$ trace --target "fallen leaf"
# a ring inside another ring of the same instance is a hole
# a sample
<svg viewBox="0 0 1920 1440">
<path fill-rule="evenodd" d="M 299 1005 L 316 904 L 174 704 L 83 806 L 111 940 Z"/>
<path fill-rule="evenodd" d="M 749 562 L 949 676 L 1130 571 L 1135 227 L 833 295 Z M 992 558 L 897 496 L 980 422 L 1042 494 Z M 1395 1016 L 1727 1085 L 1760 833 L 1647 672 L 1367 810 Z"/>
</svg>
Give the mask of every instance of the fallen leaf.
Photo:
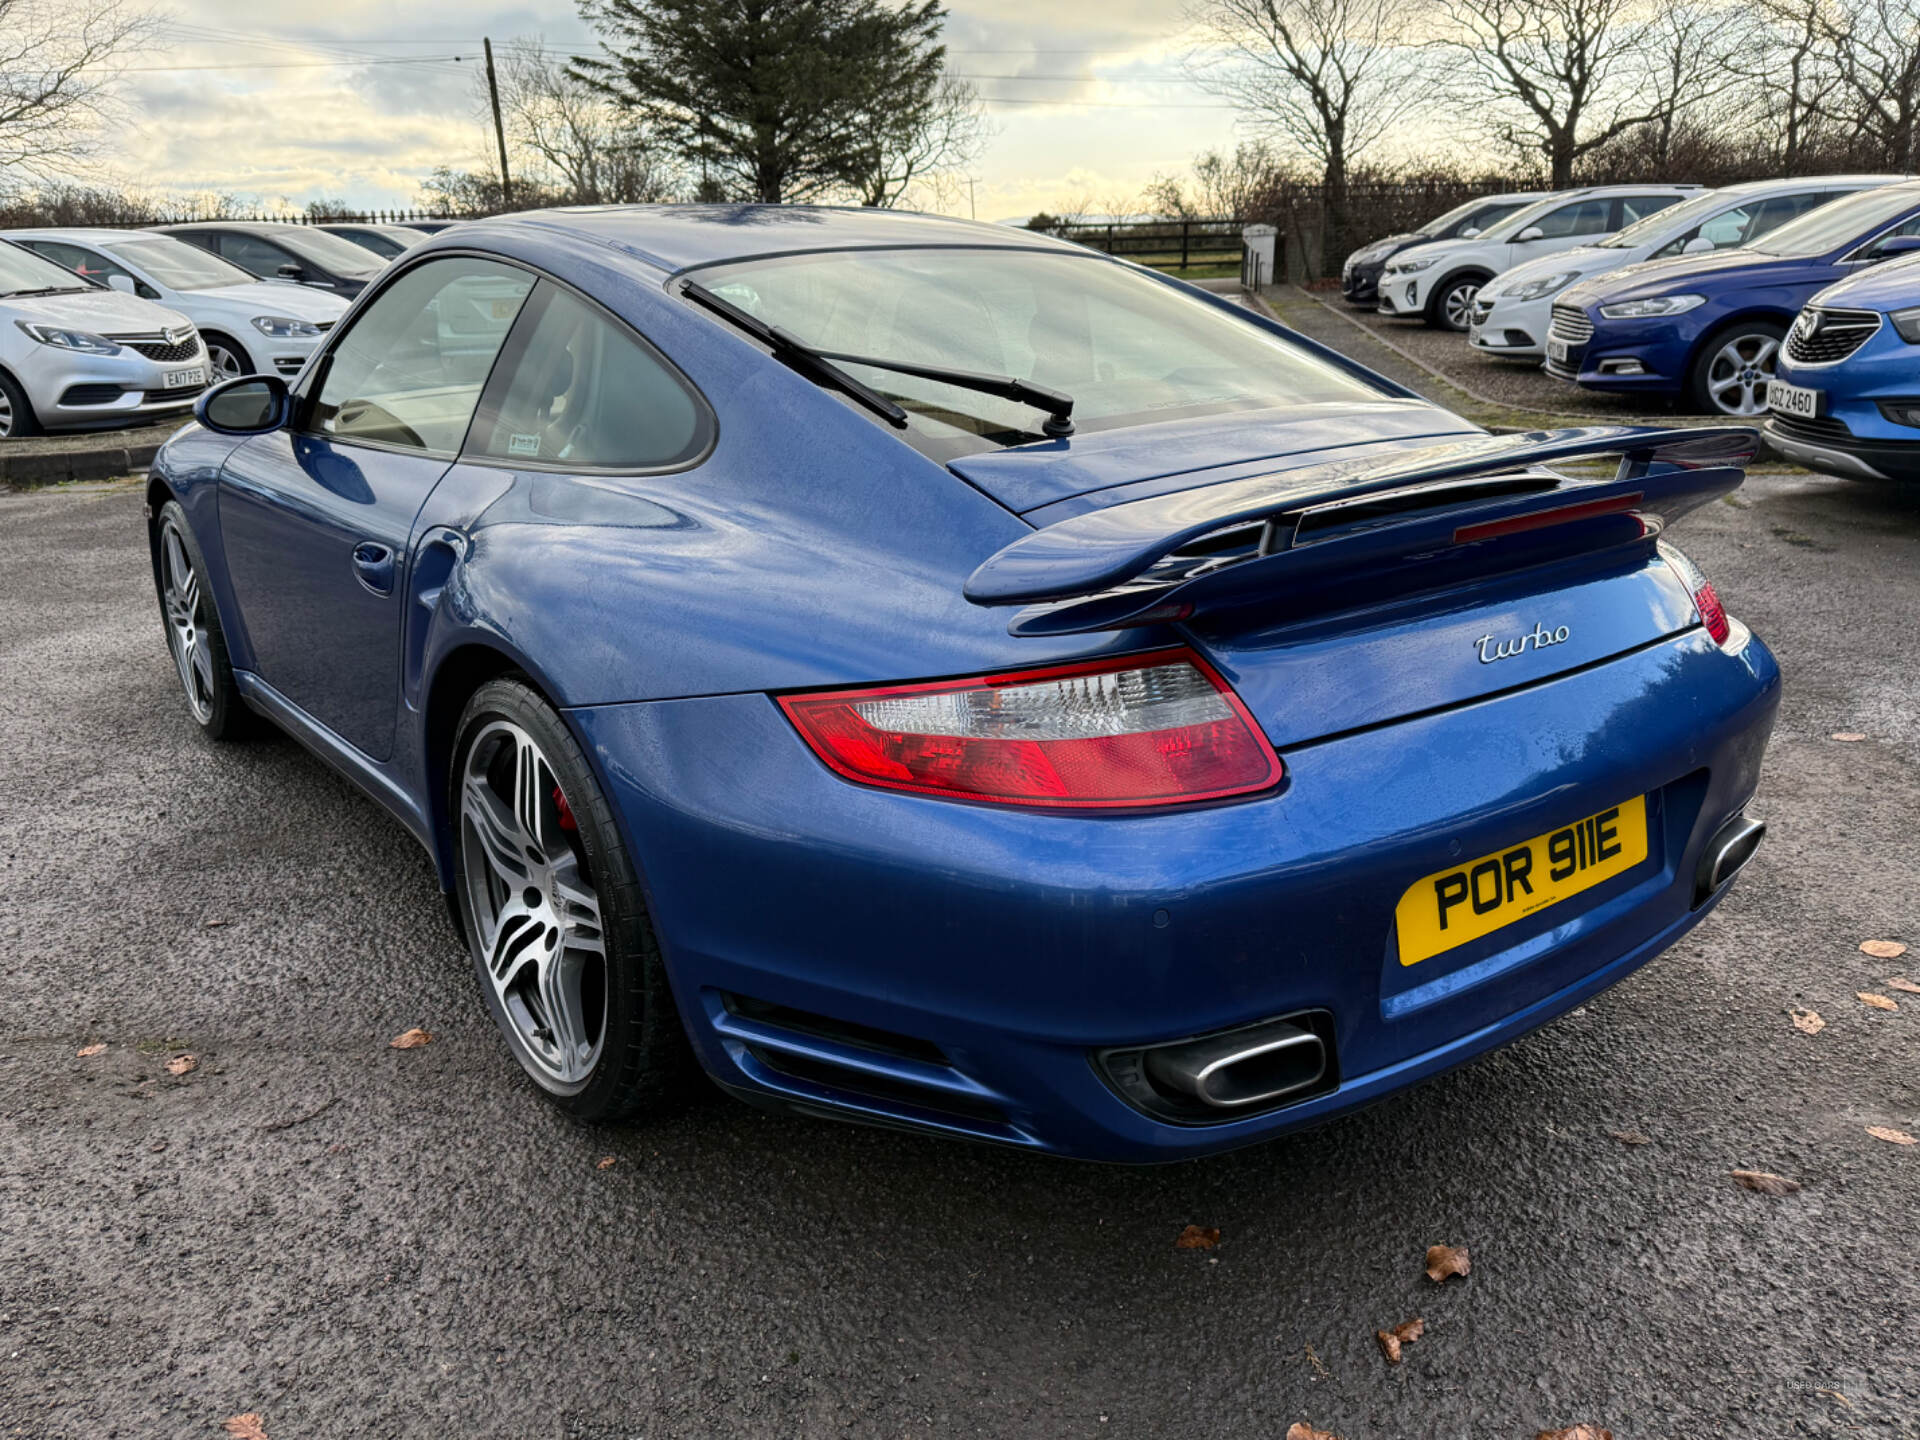
<svg viewBox="0 0 1920 1440">
<path fill-rule="evenodd" d="M 227 919 L 211 919 L 204 922 L 204 927 L 209 929 L 222 927 L 228 924 Z"/>
<path fill-rule="evenodd" d="M 1799 1182 L 1766 1171 L 1734 1170 L 1730 1175 L 1744 1188 L 1766 1195 L 1777 1197 L 1793 1193 L 1802 1188 Z"/>
<path fill-rule="evenodd" d="M 421 1028 L 416 1027 L 406 1031 L 390 1041 L 390 1047 L 403 1050 L 423 1047 L 433 1039 L 431 1033 Z"/>
<path fill-rule="evenodd" d="M 1857 998 L 1864 1004 L 1872 1008 L 1885 1011 L 1897 1011 L 1899 1007 L 1890 997 L 1872 992 L 1857 992 Z"/>
<path fill-rule="evenodd" d="M 1466 1276 L 1470 1269 L 1469 1249 L 1463 1246 L 1432 1245 L 1425 1254 L 1425 1270 L 1428 1278 L 1437 1283 L 1453 1276 Z"/>
<path fill-rule="evenodd" d="M 78 1058 L 89 1058 L 104 1053 L 108 1047 L 106 1042 L 97 1042 L 81 1048 L 76 1052 Z"/>
<path fill-rule="evenodd" d="M 1631 1146 L 1639 1146 L 1651 1143 L 1651 1138 L 1637 1131 L 1625 1130 L 1610 1131 L 1612 1137 L 1624 1144 Z"/>
<path fill-rule="evenodd" d="M 1205 1227 L 1189 1223 L 1175 1241 L 1176 1248 L 1185 1249 L 1213 1249 L 1218 1243 L 1222 1232 L 1216 1227 Z"/>
<path fill-rule="evenodd" d="M 1920 985 L 1905 977 L 1897 976 L 1890 978 L 1884 982 L 1887 988 L 1910 994 L 1920 994 Z"/>
<path fill-rule="evenodd" d="M 1894 959 L 1906 953 L 1908 947 L 1903 942 L 1873 939 L 1860 942 L 1858 947 L 1861 952 L 1878 959 Z"/>
<path fill-rule="evenodd" d="M 1388 1362 L 1395 1364 L 1401 1363 L 1402 1346 L 1419 1340 L 1424 1330 L 1424 1319 L 1416 1318 L 1396 1327 L 1391 1331 L 1376 1331 L 1376 1337 Z"/>
<path fill-rule="evenodd" d="M 1830 737 L 1833 741 L 1851 743 L 1865 740 L 1867 736 L 1863 733 L 1857 732 L 1835 732 Z"/>
<path fill-rule="evenodd" d="M 1916 1144 L 1914 1137 L 1901 1131 L 1883 1126 L 1868 1126 L 1865 1131 L 1871 1136 L 1891 1143 L 1908 1146 Z"/>
<path fill-rule="evenodd" d="M 1285 1433 L 1284 1440 L 1340 1440 L 1333 1433 L 1317 1429 L 1303 1422 L 1294 1422 Z"/>
<path fill-rule="evenodd" d="M 167 1072 L 175 1076 L 183 1076 L 197 1068 L 197 1058 L 191 1054 L 181 1054 L 168 1061 L 166 1065 Z"/>
<path fill-rule="evenodd" d="M 1795 1028 L 1809 1035 L 1817 1034 L 1827 1026 L 1824 1020 L 1815 1010 L 1795 1006 L 1789 1010 Z"/>
<path fill-rule="evenodd" d="M 616 1157 L 612 1156 L 606 1156 L 597 1162 L 596 1169 L 604 1171 L 613 1167 L 616 1162 Z"/>
<path fill-rule="evenodd" d="M 223 1431 L 239 1440 L 268 1440 L 260 1415 L 255 1412 L 248 1412 L 228 1418 L 222 1424 Z"/>
<path fill-rule="evenodd" d="M 1612 1431 L 1586 1422 L 1564 1429 L 1538 1432 L 1535 1440 L 1613 1440 Z"/>
</svg>

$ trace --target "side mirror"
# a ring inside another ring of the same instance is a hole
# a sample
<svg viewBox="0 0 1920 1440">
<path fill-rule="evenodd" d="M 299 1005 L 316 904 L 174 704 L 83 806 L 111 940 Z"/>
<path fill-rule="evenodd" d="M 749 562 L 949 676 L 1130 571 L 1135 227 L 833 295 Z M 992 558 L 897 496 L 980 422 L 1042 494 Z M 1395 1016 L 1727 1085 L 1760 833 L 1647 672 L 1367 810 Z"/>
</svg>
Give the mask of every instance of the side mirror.
<svg viewBox="0 0 1920 1440">
<path fill-rule="evenodd" d="M 135 282 L 131 276 L 120 273 L 108 275 L 107 284 L 117 291 L 128 294 L 137 294 Z"/>
<path fill-rule="evenodd" d="M 220 434 L 242 437 L 268 433 L 288 423 L 292 407 L 290 391 L 284 379 L 273 375 L 254 375 L 225 381 L 203 392 L 193 407 L 196 419 L 206 428 Z"/>
<path fill-rule="evenodd" d="M 1479 227 L 1469 227 L 1460 232 L 1462 238 L 1473 238 L 1482 233 Z"/>
<path fill-rule="evenodd" d="M 1711 252 L 1717 248 L 1712 240 L 1704 236 L 1695 236 L 1687 241 L 1682 248 L 1682 254 L 1698 254 Z"/>
<path fill-rule="evenodd" d="M 304 281 L 306 274 L 304 268 L 296 262 L 289 262 L 278 266 L 276 273 L 280 278 L 296 281 Z"/>
<path fill-rule="evenodd" d="M 1890 237 L 1880 242 L 1867 257 L 1871 260 L 1883 260 L 1920 252 L 1920 236 L 1909 235 Z"/>
<path fill-rule="evenodd" d="M 1515 238 L 1515 243 L 1523 243 L 1544 238 L 1544 231 L 1538 226 L 1529 226 L 1518 234 Z"/>
</svg>

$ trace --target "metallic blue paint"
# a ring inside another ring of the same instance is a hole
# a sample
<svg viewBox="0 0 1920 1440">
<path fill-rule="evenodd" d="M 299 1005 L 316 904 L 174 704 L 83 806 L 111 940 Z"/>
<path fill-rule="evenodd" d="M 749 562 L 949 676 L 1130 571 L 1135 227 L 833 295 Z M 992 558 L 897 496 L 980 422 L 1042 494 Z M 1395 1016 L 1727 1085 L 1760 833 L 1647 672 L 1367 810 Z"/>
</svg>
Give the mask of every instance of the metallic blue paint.
<svg viewBox="0 0 1920 1440">
<path fill-rule="evenodd" d="M 1350 415 L 1239 414 L 1093 435 L 940 465 L 669 289 L 676 268 L 782 249 L 931 243 L 1053 245 L 1039 236 L 880 213 L 719 208 L 541 214 L 459 227 L 418 247 L 365 296 L 432 255 L 474 250 L 528 266 L 592 296 L 668 355 L 715 408 L 719 436 L 706 458 L 676 474 L 582 477 L 371 450 L 280 431 L 240 442 L 189 426 L 161 451 L 153 481 L 181 500 L 200 545 L 243 693 L 404 821 L 452 880 L 445 802 L 450 724 L 473 685 L 504 668 L 521 672 L 554 702 L 590 757 L 637 863 L 689 1035 L 716 1081 L 756 1101 L 1104 1159 L 1162 1160 L 1240 1145 L 1365 1103 L 1525 1032 L 1619 979 L 1699 921 L 1691 881 L 1703 844 L 1753 793 L 1780 686 L 1772 656 L 1746 632 L 1716 647 L 1645 524 L 1581 532 L 1591 550 L 1547 550 L 1481 575 L 1455 561 L 1434 583 L 1368 593 L 1374 574 L 1332 575 L 1270 604 L 1251 594 L 1189 623 L 1037 639 L 1009 634 L 1010 606 L 968 601 L 968 575 L 1043 524 L 1156 496 L 1206 497 L 1219 482 L 1472 437 L 1474 428 L 1386 383 Z M 1062 814 L 954 803 L 857 787 L 828 772 L 781 715 L 772 693 L 1005 670 L 1190 643 L 1233 685 L 1286 760 L 1285 782 L 1255 798 L 1148 813 Z M 1455 858 L 1486 853 L 1637 794 L 1651 796 L 1653 853 L 1636 871 L 1415 968 L 1397 964 L 1391 915 L 1404 888 Z M 1098 1048 L 1165 1041 L 1317 1006 L 1335 1015 L 1339 1085 L 1329 1094 L 1252 1118 L 1185 1126 L 1147 1117 L 1106 1084 L 1090 1058 Z M 893 1032 L 921 1048 L 890 1052 L 771 1020 L 738 998 Z M 1487 666 L 1479 638 L 1567 625 L 1567 643 Z M 364 583 L 354 552 L 368 542 L 396 551 L 391 594 Z"/>
<path fill-rule="evenodd" d="M 1821 392 L 1821 413 L 1812 424 L 1775 414 L 1766 423 L 1768 442 L 1797 461 L 1829 473 L 1854 478 L 1920 481 L 1920 374 L 1920 345 L 1904 338 L 1886 317 L 1897 312 L 1920 310 L 1920 260 L 1901 260 L 1831 286 L 1815 295 L 1807 307 L 1873 311 L 1882 317 L 1878 330 L 1852 354 L 1832 364 L 1800 365 L 1783 353 L 1777 373 L 1780 380 Z M 1908 419 L 1893 419 L 1889 410 Z"/>
</svg>

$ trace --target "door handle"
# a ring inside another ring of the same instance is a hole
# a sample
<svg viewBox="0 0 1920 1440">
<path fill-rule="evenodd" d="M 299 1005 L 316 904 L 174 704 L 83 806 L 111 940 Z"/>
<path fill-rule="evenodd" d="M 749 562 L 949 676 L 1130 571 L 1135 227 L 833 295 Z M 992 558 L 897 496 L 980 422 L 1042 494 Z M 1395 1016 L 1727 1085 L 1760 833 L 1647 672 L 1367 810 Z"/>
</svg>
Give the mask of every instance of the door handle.
<svg viewBox="0 0 1920 1440">
<path fill-rule="evenodd" d="M 391 594 L 394 588 L 395 568 L 395 555 L 391 547 L 375 542 L 362 542 L 354 547 L 352 560 L 356 575 L 362 585 L 374 594 L 385 596 Z"/>
</svg>

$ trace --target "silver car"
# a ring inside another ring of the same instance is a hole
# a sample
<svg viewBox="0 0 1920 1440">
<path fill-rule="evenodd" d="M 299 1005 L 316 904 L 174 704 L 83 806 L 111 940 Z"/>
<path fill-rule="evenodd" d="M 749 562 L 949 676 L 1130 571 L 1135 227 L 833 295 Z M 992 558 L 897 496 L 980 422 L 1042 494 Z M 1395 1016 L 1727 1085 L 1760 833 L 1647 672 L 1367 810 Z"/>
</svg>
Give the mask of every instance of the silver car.
<svg viewBox="0 0 1920 1440">
<path fill-rule="evenodd" d="M 0 439 L 27 436 L 46 430 L 97 429 L 143 423 L 187 412 L 210 381 L 207 351 L 195 326 L 178 312 L 113 289 L 90 284 L 76 274 L 11 243 L 0 241 Z"/>
</svg>

